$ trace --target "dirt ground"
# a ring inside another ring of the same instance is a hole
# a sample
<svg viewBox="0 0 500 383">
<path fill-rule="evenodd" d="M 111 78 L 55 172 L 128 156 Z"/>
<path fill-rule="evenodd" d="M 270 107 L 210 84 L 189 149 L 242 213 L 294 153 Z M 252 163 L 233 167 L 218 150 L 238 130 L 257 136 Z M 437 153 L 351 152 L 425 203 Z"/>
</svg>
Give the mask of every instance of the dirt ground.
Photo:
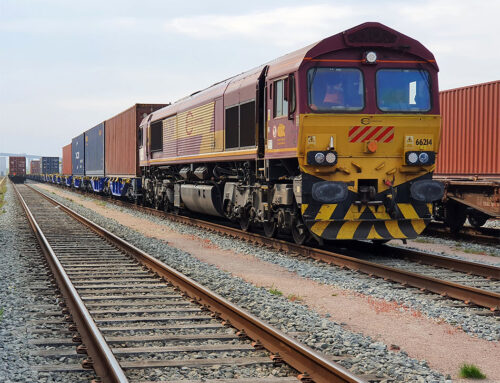
<svg viewBox="0 0 500 383">
<path fill-rule="evenodd" d="M 283 295 L 322 314 L 330 314 L 330 320 L 343 324 L 349 330 L 367 335 L 390 346 L 394 345 L 407 352 L 411 357 L 427 360 L 430 367 L 456 379 L 460 365 L 465 362 L 477 365 L 489 378 L 486 382 L 500 382 L 500 344 L 473 337 L 463 331 L 444 322 L 427 318 L 420 312 L 407 309 L 403 309 L 395 303 L 363 295 L 352 291 L 339 289 L 309 280 L 278 266 L 260 260 L 253 256 L 220 249 L 215 243 L 190 235 L 181 234 L 143 218 L 138 218 L 126 212 L 121 212 L 82 198 L 78 195 L 49 185 L 40 185 L 41 188 L 52 191 L 61 196 L 69 198 L 85 207 L 114 220 L 149 237 L 165 240 L 172 246 L 188 252 L 203 261 L 214 265 L 259 287 L 273 287 L 282 291 Z M 436 251 L 436 245 L 414 242 L 413 246 Z M 474 254 L 463 253 L 464 257 L 474 259 Z M 463 255 L 444 246 L 444 250 Z M 469 380 L 455 380 L 465 382 Z"/>
</svg>

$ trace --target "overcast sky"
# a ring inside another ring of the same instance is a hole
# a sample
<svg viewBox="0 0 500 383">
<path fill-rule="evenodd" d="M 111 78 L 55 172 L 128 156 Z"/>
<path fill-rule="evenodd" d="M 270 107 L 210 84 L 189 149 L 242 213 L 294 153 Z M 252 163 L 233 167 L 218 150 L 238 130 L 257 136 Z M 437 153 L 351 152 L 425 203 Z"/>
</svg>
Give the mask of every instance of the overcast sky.
<svg viewBox="0 0 500 383">
<path fill-rule="evenodd" d="M 299 48 L 367 21 L 378 21 L 418 40 L 433 52 L 440 67 L 440 89 L 447 89 L 500 79 L 500 0 L 471 0 L 375 1 L 285 1 L 257 0 L 247 1 L 85 0 L 0 0 L 0 152 L 17 152 L 61 157 L 61 147 L 71 142 L 71 138 L 136 103 L 167 103 Z"/>
</svg>

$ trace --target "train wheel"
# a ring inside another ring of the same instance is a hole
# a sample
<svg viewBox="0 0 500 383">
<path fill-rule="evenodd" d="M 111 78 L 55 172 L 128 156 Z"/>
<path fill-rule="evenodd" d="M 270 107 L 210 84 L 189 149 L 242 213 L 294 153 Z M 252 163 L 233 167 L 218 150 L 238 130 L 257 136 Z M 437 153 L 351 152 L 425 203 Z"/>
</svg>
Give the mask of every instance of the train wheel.
<svg viewBox="0 0 500 383">
<path fill-rule="evenodd" d="M 154 208 L 157 210 L 163 210 L 163 205 L 162 200 L 158 199 L 160 198 L 155 198 L 154 201 Z"/>
<path fill-rule="evenodd" d="M 474 211 L 468 215 L 468 218 L 469 222 L 473 227 L 478 228 L 484 225 L 489 218 L 489 216 L 483 213 L 476 211 Z"/>
<path fill-rule="evenodd" d="M 250 221 L 248 214 L 244 213 L 239 219 L 240 226 L 243 231 L 249 231 L 251 226 Z"/>
<path fill-rule="evenodd" d="M 458 203 L 451 200 L 446 203 L 445 210 L 445 222 L 452 232 L 458 232 L 463 226 L 465 222 L 467 216 L 466 214 L 466 210 L 465 206 L 459 203 Z"/>
<path fill-rule="evenodd" d="M 294 224 L 292 225 L 292 229 L 291 229 L 293 240 L 294 238 L 295 243 L 301 245 L 305 243 L 308 236 L 308 232 L 305 226 L 302 221 L 303 220 L 299 220 Z"/>
<path fill-rule="evenodd" d="M 272 238 L 276 236 L 277 230 L 277 223 L 274 221 L 263 222 L 263 227 L 266 237 Z"/>
</svg>

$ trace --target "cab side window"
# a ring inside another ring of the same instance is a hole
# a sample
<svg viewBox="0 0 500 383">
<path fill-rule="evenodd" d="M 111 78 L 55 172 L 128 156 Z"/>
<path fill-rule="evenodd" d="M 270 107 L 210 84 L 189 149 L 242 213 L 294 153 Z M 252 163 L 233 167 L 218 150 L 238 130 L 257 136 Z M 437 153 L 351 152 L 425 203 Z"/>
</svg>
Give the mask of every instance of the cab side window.
<svg viewBox="0 0 500 383">
<path fill-rule="evenodd" d="M 163 145 L 163 120 L 159 120 L 152 123 L 151 124 L 151 135 L 150 148 L 151 152 L 160 151 L 162 151 Z"/>
<path fill-rule="evenodd" d="M 274 100 L 273 117 L 280 117 L 288 115 L 288 102 L 287 100 L 288 78 L 282 79 L 275 81 L 273 86 L 274 94 L 273 96 Z"/>
</svg>

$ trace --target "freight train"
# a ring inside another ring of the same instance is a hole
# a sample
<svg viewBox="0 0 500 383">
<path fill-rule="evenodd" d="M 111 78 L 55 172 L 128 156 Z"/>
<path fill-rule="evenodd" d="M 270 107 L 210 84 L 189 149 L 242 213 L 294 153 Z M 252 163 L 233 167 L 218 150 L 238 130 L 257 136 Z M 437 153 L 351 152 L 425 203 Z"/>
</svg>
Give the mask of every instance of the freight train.
<svg viewBox="0 0 500 383">
<path fill-rule="evenodd" d="M 434 219 L 443 221 L 454 231 L 458 231 L 463 225 L 467 217 L 471 226 L 480 227 L 490 218 L 500 218 L 500 81 L 494 81 L 460 88 L 447 90 L 440 93 L 440 98 L 442 110 L 442 140 L 435 171 L 434 179 L 441 181 L 445 184 L 445 195 L 443 201 L 438 201 L 435 205 Z"/>
<path fill-rule="evenodd" d="M 172 212 L 182 210 L 222 217 L 239 223 L 244 231 L 259 225 L 270 238 L 280 232 L 290 233 L 298 244 L 315 237 L 318 241 L 352 239 L 381 241 L 416 237 L 431 219 L 432 203 L 443 196 L 443 184 L 432 179 L 440 136 L 440 119 L 437 65 L 433 54 L 417 41 L 379 23 L 364 23 L 204 89 L 170 105 L 144 105 L 140 104 L 84 133 L 63 149 L 63 175 L 54 176 L 53 182 L 123 197 Z"/>
</svg>

